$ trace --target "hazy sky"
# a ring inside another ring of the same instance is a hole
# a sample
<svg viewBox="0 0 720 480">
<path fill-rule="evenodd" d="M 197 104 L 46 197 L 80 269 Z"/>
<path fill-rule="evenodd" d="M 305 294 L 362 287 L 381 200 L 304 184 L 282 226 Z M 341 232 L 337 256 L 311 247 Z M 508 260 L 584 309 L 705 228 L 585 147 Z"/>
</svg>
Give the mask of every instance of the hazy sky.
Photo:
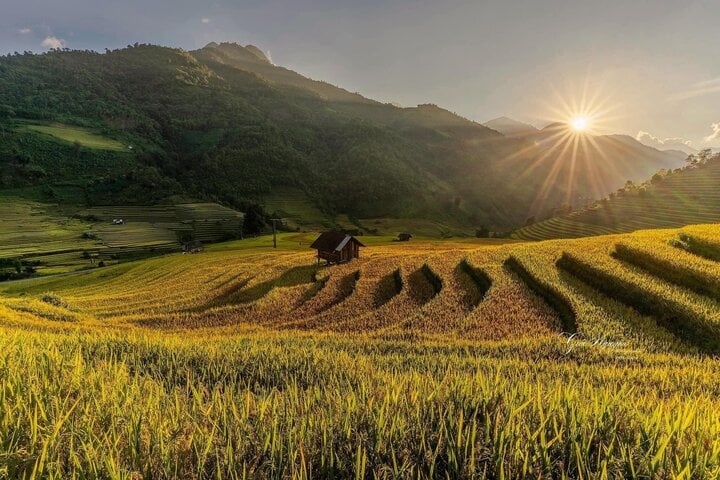
<svg viewBox="0 0 720 480">
<path fill-rule="evenodd" d="M 692 141 L 694 147 L 720 146 L 720 0 L 474 0 L 221 0 L 206 2 L 187 0 L 0 0 L 0 52 L 41 51 L 54 46 L 101 50 L 143 41 L 194 50 L 212 40 L 255 44 L 272 55 L 273 62 L 377 99 L 407 106 L 432 102 L 480 122 L 503 114 L 538 124 L 570 114 L 562 103 L 580 102 L 584 90 L 611 111 L 598 116 L 596 126 L 599 131 L 633 134 L 648 132 L 644 139 L 679 138 Z"/>
</svg>

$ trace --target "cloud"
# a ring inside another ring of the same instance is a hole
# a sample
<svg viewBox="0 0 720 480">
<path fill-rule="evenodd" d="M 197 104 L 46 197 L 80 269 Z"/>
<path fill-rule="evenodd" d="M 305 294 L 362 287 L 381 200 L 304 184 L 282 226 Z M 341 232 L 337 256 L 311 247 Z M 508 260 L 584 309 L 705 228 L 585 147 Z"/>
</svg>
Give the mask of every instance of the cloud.
<svg viewBox="0 0 720 480">
<path fill-rule="evenodd" d="M 692 141 L 679 137 L 670 137 L 662 138 L 655 136 L 648 132 L 644 131 L 639 131 L 635 139 L 646 145 L 659 149 L 667 150 L 668 149 L 675 149 L 687 152 L 695 151 L 692 146 Z"/>
<path fill-rule="evenodd" d="M 716 123 L 710 124 L 713 131 L 709 136 L 703 138 L 705 142 L 709 142 L 713 141 L 720 140 L 720 122 Z"/>
<path fill-rule="evenodd" d="M 28 34 L 32 32 L 33 31 L 29 28 L 22 28 L 18 30 L 18 33 L 23 34 Z"/>
<path fill-rule="evenodd" d="M 65 47 L 65 41 L 56 37 L 52 36 L 48 36 L 42 41 L 41 46 L 50 49 L 59 49 Z"/>
<path fill-rule="evenodd" d="M 206 17 L 202 17 L 204 18 L 201 18 L 201 23 L 206 24 L 208 24 L 212 21 L 208 18 Z"/>
<path fill-rule="evenodd" d="M 690 88 L 683 92 L 679 92 L 671 96 L 671 100 L 683 100 L 713 93 L 720 92 L 720 77 L 700 82 L 693 84 Z"/>
</svg>

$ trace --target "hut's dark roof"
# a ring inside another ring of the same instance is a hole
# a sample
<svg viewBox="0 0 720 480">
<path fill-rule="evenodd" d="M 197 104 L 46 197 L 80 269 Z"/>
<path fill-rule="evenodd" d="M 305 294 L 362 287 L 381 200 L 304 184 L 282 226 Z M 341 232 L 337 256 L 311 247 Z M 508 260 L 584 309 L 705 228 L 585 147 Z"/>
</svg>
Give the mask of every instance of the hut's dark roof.
<svg viewBox="0 0 720 480">
<path fill-rule="evenodd" d="M 365 246 L 355 238 L 342 232 L 331 231 L 322 233 L 310 246 L 310 248 L 326 251 L 340 251 L 350 240 L 362 247 Z"/>
<path fill-rule="evenodd" d="M 185 248 L 199 248 L 203 247 L 203 243 L 201 241 L 197 240 L 193 240 L 185 243 Z"/>
</svg>

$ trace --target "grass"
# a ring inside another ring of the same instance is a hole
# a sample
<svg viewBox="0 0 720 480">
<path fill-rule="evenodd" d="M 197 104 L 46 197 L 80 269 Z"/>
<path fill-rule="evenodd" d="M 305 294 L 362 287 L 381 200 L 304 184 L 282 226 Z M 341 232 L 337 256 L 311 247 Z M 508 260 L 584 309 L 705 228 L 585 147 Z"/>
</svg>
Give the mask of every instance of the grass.
<svg viewBox="0 0 720 480">
<path fill-rule="evenodd" d="M 76 143 L 86 148 L 103 150 L 120 151 L 128 151 L 128 147 L 113 139 L 101 135 L 84 128 L 61 124 L 53 124 L 51 125 L 27 125 L 22 127 L 22 129 L 53 137 L 54 138 L 69 143 Z"/>
<path fill-rule="evenodd" d="M 311 234 L 281 233 L 276 251 L 267 237 L 218 244 L 197 255 L 166 255 L 69 276 L 40 278 L 0 286 L 0 477 L 17 478 L 434 478 L 714 478 L 720 473 L 720 427 L 715 419 L 720 403 L 720 361 L 714 355 L 720 334 L 720 306 L 712 294 L 720 276 L 720 264 L 677 245 L 679 239 L 692 237 L 712 251 L 720 246 L 720 227 L 711 225 L 581 239 L 528 243 L 414 241 L 405 243 L 370 237 L 359 261 L 319 268 L 308 245 Z"/>
</svg>

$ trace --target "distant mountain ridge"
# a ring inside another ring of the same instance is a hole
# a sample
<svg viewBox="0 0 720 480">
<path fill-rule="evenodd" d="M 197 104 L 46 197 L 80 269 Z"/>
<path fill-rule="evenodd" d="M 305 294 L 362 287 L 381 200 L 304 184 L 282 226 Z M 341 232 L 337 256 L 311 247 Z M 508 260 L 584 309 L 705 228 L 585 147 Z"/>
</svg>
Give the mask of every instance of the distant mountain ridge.
<svg viewBox="0 0 720 480">
<path fill-rule="evenodd" d="M 532 125 L 518 121 L 508 117 L 502 116 L 484 123 L 483 125 L 497 131 L 502 134 L 509 137 L 525 137 L 530 135 L 537 134 L 540 130 Z"/>
</svg>

